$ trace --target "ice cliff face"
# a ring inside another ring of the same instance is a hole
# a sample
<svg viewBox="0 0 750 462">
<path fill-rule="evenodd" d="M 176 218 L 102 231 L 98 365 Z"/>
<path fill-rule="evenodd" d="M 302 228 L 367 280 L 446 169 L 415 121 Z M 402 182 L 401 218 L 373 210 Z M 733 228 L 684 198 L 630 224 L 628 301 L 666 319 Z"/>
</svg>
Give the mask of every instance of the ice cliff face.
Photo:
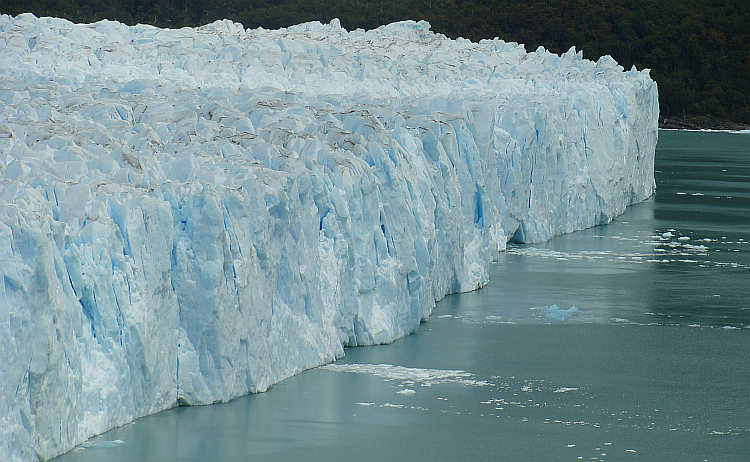
<svg viewBox="0 0 750 462">
<path fill-rule="evenodd" d="M 33 460 L 53 457 L 105 430 L 179 403 L 208 404 L 264 389 L 286 377 L 342 356 L 344 346 L 387 342 L 414 331 L 444 294 L 478 288 L 488 281 L 488 264 L 509 239 L 532 242 L 610 221 L 628 205 L 651 196 L 658 113 L 657 88 L 646 72 L 624 71 L 609 56 L 591 63 L 573 49 L 561 56 L 500 41 L 454 41 L 430 32 L 427 23 L 403 22 L 364 32 L 314 22 L 276 31 L 245 29 L 226 20 L 195 29 L 167 30 L 105 21 L 90 25 L 23 15 L 0 17 L 0 272 L 0 460 Z"/>
</svg>

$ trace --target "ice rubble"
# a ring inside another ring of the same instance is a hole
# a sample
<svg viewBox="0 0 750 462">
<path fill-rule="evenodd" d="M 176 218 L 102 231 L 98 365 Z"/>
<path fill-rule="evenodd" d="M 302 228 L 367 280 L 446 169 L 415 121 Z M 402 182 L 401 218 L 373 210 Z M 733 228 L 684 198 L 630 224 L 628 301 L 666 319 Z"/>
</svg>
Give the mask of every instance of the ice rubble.
<svg viewBox="0 0 750 462">
<path fill-rule="evenodd" d="M 337 24 L 308 23 L 280 30 L 244 30 L 240 24 L 222 20 L 196 29 L 169 30 L 104 21 L 89 25 L 27 15 L 0 17 L 0 333 L 0 460 L 33 460 L 53 457 L 108 429 L 179 403 L 212 403 L 263 390 L 281 379 L 342 356 L 344 346 L 387 342 L 414 331 L 444 294 L 478 288 L 487 282 L 488 264 L 511 238 L 529 243 L 609 221 L 628 205 L 651 196 L 658 113 L 657 88 L 646 71 L 625 71 L 607 56 L 593 63 L 572 49 L 561 56 L 494 39 L 475 43 L 434 34 L 425 22 L 401 22 L 368 31 L 347 31 Z"/>
</svg>

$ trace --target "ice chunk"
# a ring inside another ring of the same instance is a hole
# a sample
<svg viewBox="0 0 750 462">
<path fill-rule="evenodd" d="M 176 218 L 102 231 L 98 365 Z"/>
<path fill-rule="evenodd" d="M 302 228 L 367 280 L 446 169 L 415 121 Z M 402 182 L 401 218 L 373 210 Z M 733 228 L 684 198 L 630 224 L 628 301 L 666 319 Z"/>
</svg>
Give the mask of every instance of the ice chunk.
<svg viewBox="0 0 750 462">
<path fill-rule="evenodd" d="M 405 388 L 395 392 L 398 394 L 407 395 L 411 395 L 416 393 L 415 390 L 407 388 Z"/>
<path fill-rule="evenodd" d="M 574 305 L 567 309 L 560 308 L 556 303 L 552 305 L 547 307 L 543 307 L 542 310 L 548 320 L 559 322 L 566 322 L 572 317 L 579 313 L 580 311 L 577 306 Z"/>
</svg>

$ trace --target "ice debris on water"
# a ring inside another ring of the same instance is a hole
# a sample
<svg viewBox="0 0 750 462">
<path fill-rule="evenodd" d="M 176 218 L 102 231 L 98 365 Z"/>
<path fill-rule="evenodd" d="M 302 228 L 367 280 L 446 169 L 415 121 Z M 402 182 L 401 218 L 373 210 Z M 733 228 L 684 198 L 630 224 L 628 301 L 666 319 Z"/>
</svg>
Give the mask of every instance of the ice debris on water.
<svg viewBox="0 0 750 462">
<path fill-rule="evenodd" d="M 476 386 L 480 387 L 493 385 L 492 383 L 482 380 L 477 380 L 472 373 L 461 370 L 451 370 L 416 368 L 386 364 L 339 364 L 333 363 L 321 367 L 320 369 L 337 372 L 344 372 L 362 374 L 368 374 L 383 378 L 387 380 L 395 380 L 408 381 L 413 384 L 416 383 L 422 386 L 431 386 L 446 383 L 453 383 L 468 386 Z"/>
<path fill-rule="evenodd" d="M 541 310 L 545 315 L 546 319 L 553 321 L 560 322 L 566 322 L 572 317 L 578 314 L 580 311 L 578 307 L 574 305 L 567 309 L 560 308 L 557 304 L 552 304 L 554 305 L 542 307 Z"/>
<path fill-rule="evenodd" d="M 114 440 L 107 440 L 93 441 L 89 440 L 78 446 L 77 450 L 92 449 L 108 449 L 116 447 L 120 445 L 125 444 L 125 441 L 120 439 L 116 439 Z"/>
<path fill-rule="evenodd" d="M 347 31 L 338 24 L 307 23 L 279 30 L 249 29 L 229 20 L 175 30 L 105 21 L 85 25 L 26 14 L 0 17 L 0 297 L 0 461 L 51 458 L 108 429 L 179 404 L 223 402 L 342 356 L 345 346 L 385 343 L 414 331 L 443 295 L 479 288 L 488 282 L 488 264 L 510 240 L 529 243 L 607 222 L 654 191 L 653 160 L 657 138 L 658 91 L 647 71 L 625 70 L 607 55 L 592 63 L 573 48 L 561 55 L 498 40 L 452 40 L 431 31 L 427 22 L 400 22 L 369 31 Z"/>
<path fill-rule="evenodd" d="M 571 391 L 576 391 L 579 389 L 575 387 L 561 387 L 554 390 L 553 389 L 553 393 L 565 393 Z"/>
</svg>

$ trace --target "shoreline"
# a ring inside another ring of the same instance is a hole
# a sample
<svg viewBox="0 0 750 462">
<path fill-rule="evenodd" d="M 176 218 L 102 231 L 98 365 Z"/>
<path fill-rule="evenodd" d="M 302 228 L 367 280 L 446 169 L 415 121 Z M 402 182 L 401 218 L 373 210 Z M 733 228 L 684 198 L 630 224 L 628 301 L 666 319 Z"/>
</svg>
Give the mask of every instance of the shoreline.
<svg viewBox="0 0 750 462">
<path fill-rule="evenodd" d="M 750 124 L 724 120 L 706 116 L 688 116 L 684 117 L 667 117 L 659 119 L 659 129 L 682 130 L 711 131 L 730 131 L 734 132 L 750 130 Z"/>
<path fill-rule="evenodd" d="M 661 128 L 661 127 L 657 130 L 662 131 L 679 131 L 686 132 L 719 133 L 742 134 L 750 134 L 750 129 L 737 130 L 719 129 L 710 129 L 706 128 L 696 129 L 672 128 Z"/>
</svg>

